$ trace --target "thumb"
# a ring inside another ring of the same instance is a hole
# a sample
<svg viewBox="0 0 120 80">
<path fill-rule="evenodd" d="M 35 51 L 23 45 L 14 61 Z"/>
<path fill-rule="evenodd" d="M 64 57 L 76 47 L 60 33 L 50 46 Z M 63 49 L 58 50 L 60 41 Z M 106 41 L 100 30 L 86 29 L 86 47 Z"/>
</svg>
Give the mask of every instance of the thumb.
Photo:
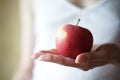
<svg viewBox="0 0 120 80">
<path fill-rule="evenodd" d="M 75 63 L 83 63 L 89 61 L 89 60 L 94 58 L 96 56 L 91 52 L 87 52 L 79 54 L 76 58 Z"/>
</svg>

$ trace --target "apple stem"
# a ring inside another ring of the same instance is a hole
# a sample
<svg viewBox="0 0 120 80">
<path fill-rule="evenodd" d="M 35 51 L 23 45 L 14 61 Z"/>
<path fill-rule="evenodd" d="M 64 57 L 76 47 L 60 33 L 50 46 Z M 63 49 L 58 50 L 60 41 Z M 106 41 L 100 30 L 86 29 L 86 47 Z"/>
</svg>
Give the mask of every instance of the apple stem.
<svg viewBox="0 0 120 80">
<path fill-rule="evenodd" d="M 80 23 L 80 18 L 79 18 L 76 24 L 78 27 L 79 21 Z"/>
</svg>

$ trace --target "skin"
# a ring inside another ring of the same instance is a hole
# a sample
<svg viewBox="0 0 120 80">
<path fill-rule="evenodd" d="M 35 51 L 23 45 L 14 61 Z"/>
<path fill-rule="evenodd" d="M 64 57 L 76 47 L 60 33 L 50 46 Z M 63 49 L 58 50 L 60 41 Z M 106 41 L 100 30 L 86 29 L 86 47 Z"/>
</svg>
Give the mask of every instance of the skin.
<svg viewBox="0 0 120 80">
<path fill-rule="evenodd" d="M 103 48 L 97 47 L 101 45 L 94 46 L 92 51 L 91 52 L 87 52 L 83 54 L 79 55 L 78 55 L 76 59 L 73 59 L 59 55 L 58 54 L 56 49 L 46 50 L 39 51 L 39 52 L 33 55 L 32 55 L 34 40 L 33 40 L 34 38 L 32 24 L 33 24 L 32 7 L 31 9 L 32 0 L 20 0 L 20 7 L 21 21 L 22 25 L 21 26 L 23 31 L 21 32 L 25 32 L 27 33 L 22 33 L 23 38 L 22 36 L 21 56 L 20 58 L 21 58 L 17 69 L 14 75 L 13 76 L 12 80 L 32 80 L 32 70 L 34 66 L 33 61 L 35 59 L 37 59 L 41 61 L 45 61 L 57 63 L 62 65 L 75 67 L 80 69 L 87 70 L 94 68 L 98 66 L 101 66 L 109 63 L 116 64 L 114 65 L 120 64 L 120 59 L 119 61 L 120 55 L 120 51 L 117 45 L 113 44 L 109 44 L 109 47 L 108 44 L 104 44 L 104 45 L 101 44 L 102 47 Z M 100 0 L 89 0 L 89 1 L 90 3 L 87 2 L 88 0 L 68 0 L 72 3 L 79 7 L 84 8 L 85 8 L 92 5 L 93 4 L 97 3 Z M 114 55 L 114 59 L 112 56 L 112 60 L 108 59 L 108 56 L 112 55 L 110 56 Z M 94 62 L 95 62 L 96 59 L 96 64 L 92 65 L 89 65 Z M 115 47 L 111 47 L 114 49 L 111 49 L 110 45 Z M 102 53 L 105 52 L 106 56 Z M 33 59 L 30 58 L 31 54 Z M 94 60 L 92 59 L 93 57 L 95 58 Z M 119 45 L 120 45 L 120 41 L 119 41 Z M 118 40 L 120 40 L 120 39 L 115 39 Z M 107 48 L 107 49 L 105 48 L 106 46 Z M 101 55 L 103 56 L 100 56 Z"/>
<path fill-rule="evenodd" d="M 33 59 L 36 59 L 41 61 L 52 62 L 62 65 L 66 66 L 75 67 L 83 70 L 86 71 L 90 69 L 92 69 L 96 67 L 102 66 L 107 64 L 111 64 L 118 65 L 120 64 L 120 49 L 117 45 L 110 43 L 108 44 L 104 44 L 100 46 L 97 49 L 98 44 L 96 47 L 95 45 L 91 52 L 87 52 L 80 54 L 75 58 L 77 59 L 68 58 L 70 57 L 65 57 L 61 55 L 58 55 L 58 53 L 56 49 L 46 50 L 39 51 L 39 52 L 33 55 L 32 56 Z"/>
</svg>

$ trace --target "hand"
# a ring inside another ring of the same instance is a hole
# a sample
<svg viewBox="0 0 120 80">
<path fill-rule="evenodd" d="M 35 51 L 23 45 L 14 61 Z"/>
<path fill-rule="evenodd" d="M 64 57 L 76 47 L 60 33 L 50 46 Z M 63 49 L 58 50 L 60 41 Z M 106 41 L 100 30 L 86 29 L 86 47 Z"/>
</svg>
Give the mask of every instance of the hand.
<svg viewBox="0 0 120 80">
<path fill-rule="evenodd" d="M 87 70 L 100 66 L 102 66 L 109 63 L 118 62 L 120 61 L 119 58 L 120 60 L 120 54 L 117 53 L 120 53 L 120 50 L 116 45 L 112 44 L 105 44 L 103 45 L 102 45 L 93 51 L 89 52 L 87 52 L 80 54 L 75 58 L 77 59 L 68 58 L 70 57 L 65 57 L 61 55 L 59 55 L 56 49 L 48 50 L 43 50 L 33 55 L 32 58 L 37 59 L 41 61 L 53 62 L 56 63 L 67 66 L 79 68 L 86 71 Z"/>
</svg>

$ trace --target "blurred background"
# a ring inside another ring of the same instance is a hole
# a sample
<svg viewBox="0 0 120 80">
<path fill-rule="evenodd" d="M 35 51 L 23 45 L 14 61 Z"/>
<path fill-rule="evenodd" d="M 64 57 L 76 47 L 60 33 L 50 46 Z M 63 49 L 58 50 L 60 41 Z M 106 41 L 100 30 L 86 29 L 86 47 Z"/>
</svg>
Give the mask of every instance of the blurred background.
<svg viewBox="0 0 120 80">
<path fill-rule="evenodd" d="M 20 27 L 19 12 L 19 4 L 18 6 L 19 1 L 17 0 L 0 0 L 0 80 L 11 80 L 11 78 L 18 64 L 20 53 Z"/>
</svg>

